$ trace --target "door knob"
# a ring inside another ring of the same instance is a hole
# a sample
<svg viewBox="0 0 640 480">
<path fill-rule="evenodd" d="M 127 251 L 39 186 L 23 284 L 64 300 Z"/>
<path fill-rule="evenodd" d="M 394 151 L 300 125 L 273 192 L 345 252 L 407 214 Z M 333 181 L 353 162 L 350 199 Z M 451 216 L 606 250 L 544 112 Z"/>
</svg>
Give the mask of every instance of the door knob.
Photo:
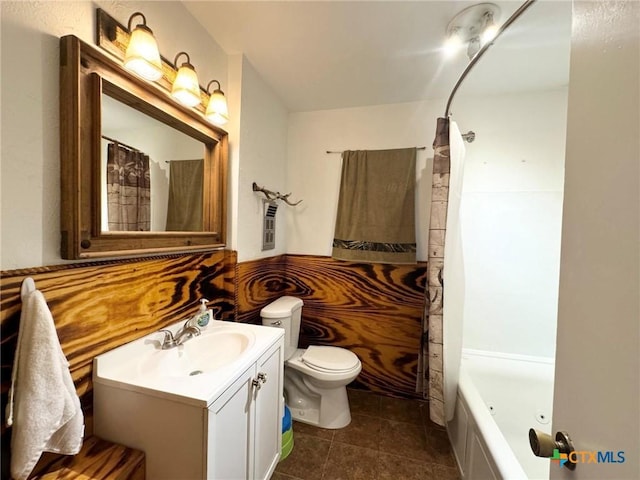
<svg viewBox="0 0 640 480">
<path fill-rule="evenodd" d="M 529 440 L 531 448 L 534 454 L 539 457 L 551 458 L 559 460 L 561 465 L 573 470 L 576 468 L 576 463 L 570 459 L 571 455 L 575 450 L 567 432 L 557 432 L 554 440 L 551 435 L 532 428 L 529 431 Z"/>
</svg>

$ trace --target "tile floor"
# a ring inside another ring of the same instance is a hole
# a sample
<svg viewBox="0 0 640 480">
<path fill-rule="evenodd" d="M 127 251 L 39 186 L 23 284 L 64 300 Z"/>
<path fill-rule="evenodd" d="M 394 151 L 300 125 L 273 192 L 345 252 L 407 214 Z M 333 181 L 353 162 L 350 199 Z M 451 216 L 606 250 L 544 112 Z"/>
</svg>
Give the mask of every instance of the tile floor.
<svg viewBox="0 0 640 480">
<path fill-rule="evenodd" d="M 298 422 L 293 422 L 294 448 L 288 458 L 278 464 L 272 480 L 443 480 L 458 480 L 459 476 L 445 430 L 428 420 L 428 405 L 425 401 L 390 398 L 363 391 L 348 389 L 352 421 L 347 427 L 337 430 L 322 429 Z"/>
</svg>

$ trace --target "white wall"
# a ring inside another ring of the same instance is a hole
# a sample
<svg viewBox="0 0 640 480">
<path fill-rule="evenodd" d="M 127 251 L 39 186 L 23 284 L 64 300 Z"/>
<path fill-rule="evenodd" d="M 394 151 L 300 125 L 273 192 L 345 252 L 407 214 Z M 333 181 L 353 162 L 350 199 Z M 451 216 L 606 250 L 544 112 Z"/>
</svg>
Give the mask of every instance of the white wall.
<svg viewBox="0 0 640 480">
<path fill-rule="evenodd" d="M 463 221 L 467 287 L 465 347 L 540 356 L 554 356 L 556 318 L 567 94 L 566 88 L 554 91 L 514 94 L 483 98 L 459 97 L 455 102 L 456 119 L 462 132 L 473 130 L 477 133 L 476 142 L 466 145 Z M 418 260 L 427 260 L 428 221 L 435 119 L 442 114 L 444 100 L 290 114 L 289 122 L 288 167 L 287 189 L 304 202 L 299 206 L 288 210 L 288 254 L 330 255 L 340 179 L 341 160 L 339 154 L 327 154 L 326 150 L 397 148 L 411 146 L 427 146 L 426 150 L 418 151 L 418 199 L 417 206 Z"/>
<path fill-rule="evenodd" d="M 455 118 L 477 134 L 475 142 L 467 144 L 461 213 L 466 285 L 465 305 L 464 348 L 554 358 L 556 328 L 560 241 L 566 124 L 567 88 L 553 91 L 516 94 L 478 98 L 462 97 L 455 99 Z"/>
<path fill-rule="evenodd" d="M 203 85 L 213 78 L 221 80 L 224 91 L 227 80 L 227 56 L 179 2 L 98 1 L 66 2 L 1 2 L 1 7 L 2 125 L 0 154 L 1 204 L 0 268 L 4 270 L 62 263 L 60 256 L 59 106 L 59 37 L 72 33 L 91 45 L 95 42 L 95 7 L 100 6 L 122 23 L 126 24 L 131 12 L 144 11 L 149 26 L 157 37 L 161 54 L 170 57 L 180 50 L 188 51 Z M 238 114 L 231 109 L 230 116 Z"/>
<path fill-rule="evenodd" d="M 418 182 L 416 211 L 417 223 L 417 260 L 427 261 L 428 222 L 431 190 L 431 174 L 433 158 L 432 144 L 435 135 L 436 119 L 444 110 L 444 101 L 432 102 L 418 102 L 367 107 L 296 113 L 292 113 L 289 118 L 288 167 L 287 188 L 295 199 L 303 199 L 303 203 L 294 208 L 288 209 L 288 241 L 287 252 L 293 254 L 330 255 L 333 236 L 341 172 L 341 156 L 337 154 L 327 154 L 326 150 L 335 151 L 369 149 L 386 149 L 419 146 L 426 146 L 426 150 L 418 150 L 416 172 Z"/>
<path fill-rule="evenodd" d="M 241 106 L 239 134 L 237 181 L 238 198 L 236 223 L 238 261 L 245 261 L 282 254 L 286 252 L 287 236 L 285 213 L 289 207 L 280 201 L 276 216 L 276 240 L 274 249 L 262 251 L 262 233 L 264 206 L 262 193 L 253 192 L 251 183 L 256 182 L 259 186 L 286 194 L 287 135 L 288 112 L 283 103 L 265 83 L 247 59 L 243 56 L 233 60 L 235 75 L 241 79 Z"/>
</svg>

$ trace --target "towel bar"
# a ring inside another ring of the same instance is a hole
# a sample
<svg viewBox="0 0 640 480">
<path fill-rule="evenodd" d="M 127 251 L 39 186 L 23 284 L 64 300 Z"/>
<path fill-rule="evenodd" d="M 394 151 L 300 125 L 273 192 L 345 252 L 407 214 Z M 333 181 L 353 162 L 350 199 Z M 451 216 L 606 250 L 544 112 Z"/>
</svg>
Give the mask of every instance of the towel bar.
<svg viewBox="0 0 640 480">
<path fill-rule="evenodd" d="M 253 182 L 252 187 L 253 192 L 262 192 L 268 200 L 276 200 L 281 199 L 286 203 L 291 206 L 295 206 L 302 202 L 302 199 L 294 203 L 288 200 L 288 198 L 292 193 L 284 194 L 279 193 L 281 192 L 274 192 L 263 187 L 258 186 L 256 182 Z"/>
</svg>

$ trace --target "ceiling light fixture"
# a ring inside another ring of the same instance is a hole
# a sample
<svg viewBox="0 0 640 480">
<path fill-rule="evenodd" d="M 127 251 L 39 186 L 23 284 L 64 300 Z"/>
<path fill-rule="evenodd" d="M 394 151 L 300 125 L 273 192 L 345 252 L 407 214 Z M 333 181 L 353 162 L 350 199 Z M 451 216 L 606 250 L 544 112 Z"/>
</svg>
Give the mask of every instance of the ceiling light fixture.
<svg viewBox="0 0 640 480">
<path fill-rule="evenodd" d="M 221 88 L 220 82 L 216 80 L 211 80 L 207 86 L 206 90 L 209 94 L 209 88 L 213 83 L 217 83 L 217 88 L 210 94 L 210 98 L 207 107 L 205 115 L 209 120 L 216 124 L 223 125 L 227 123 L 229 119 L 228 114 L 228 108 L 226 98 Z"/>
<path fill-rule="evenodd" d="M 484 13 L 483 19 L 484 25 L 482 33 L 482 43 L 483 45 L 493 40 L 496 36 L 498 32 L 498 26 L 494 20 L 494 16 L 493 11 L 489 10 Z"/>
<path fill-rule="evenodd" d="M 135 73 L 148 80 L 153 81 L 160 79 L 163 74 L 161 60 L 157 43 L 151 29 L 147 27 L 145 16 L 140 12 L 135 12 L 130 17 L 128 23 L 128 29 L 130 33 L 130 39 L 125 53 L 124 66 Z M 132 30 L 132 22 L 135 16 L 140 16 L 143 20 Z"/>
<path fill-rule="evenodd" d="M 444 46 L 444 50 L 447 57 L 454 55 L 464 44 L 461 29 L 460 27 L 454 27 L 448 36 L 445 42 Z"/>
<path fill-rule="evenodd" d="M 496 22 L 499 18 L 500 14 L 500 8 L 496 5 L 492 3 L 481 3 L 466 8 L 458 13 L 449 23 L 446 30 L 447 36 L 444 47 L 444 50 L 447 55 L 451 55 L 467 44 L 467 54 L 470 60 L 486 43 L 491 42 L 498 32 L 498 26 Z"/>
<path fill-rule="evenodd" d="M 185 106 L 193 107 L 201 102 L 200 88 L 196 72 L 194 67 L 190 62 L 190 56 L 185 52 L 180 52 L 175 56 L 174 65 L 178 68 L 178 59 L 181 55 L 185 55 L 187 59 L 181 65 L 178 69 L 172 88 L 172 96 Z"/>
</svg>

